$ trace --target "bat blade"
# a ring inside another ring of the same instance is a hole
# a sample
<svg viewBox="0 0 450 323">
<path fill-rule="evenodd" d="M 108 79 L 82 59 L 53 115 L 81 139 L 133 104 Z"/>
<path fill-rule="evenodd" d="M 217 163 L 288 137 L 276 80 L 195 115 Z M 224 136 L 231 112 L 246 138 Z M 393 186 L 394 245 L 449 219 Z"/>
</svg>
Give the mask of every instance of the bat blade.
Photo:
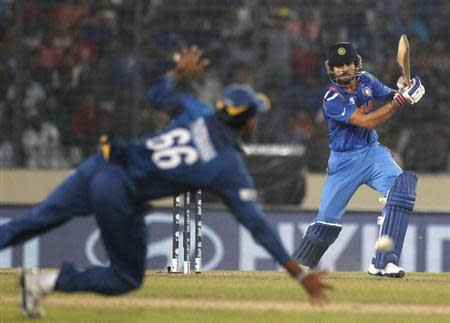
<svg viewBox="0 0 450 323">
<path fill-rule="evenodd" d="M 410 53 L 409 42 L 407 37 L 404 33 L 399 39 L 397 57 L 397 61 L 401 70 L 403 76 L 405 81 L 408 86 L 411 84 L 410 71 Z"/>
</svg>

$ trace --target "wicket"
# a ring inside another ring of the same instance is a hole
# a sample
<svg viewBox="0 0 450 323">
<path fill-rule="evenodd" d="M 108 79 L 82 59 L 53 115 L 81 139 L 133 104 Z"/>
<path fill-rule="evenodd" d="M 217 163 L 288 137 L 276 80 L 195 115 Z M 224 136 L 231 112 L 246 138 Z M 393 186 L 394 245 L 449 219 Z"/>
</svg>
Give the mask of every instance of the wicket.
<svg viewBox="0 0 450 323">
<path fill-rule="evenodd" d="M 183 237 L 183 254 L 184 258 L 183 269 L 183 274 L 190 274 L 191 268 L 190 262 L 191 246 L 191 197 L 192 193 L 188 191 L 183 194 L 180 194 L 173 197 L 172 230 L 172 262 L 170 267 L 168 267 L 168 272 L 173 273 L 179 273 L 180 240 L 180 220 L 181 212 L 183 211 L 184 218 Z M 195 273 L 202 273 L 202 191 L 198 189 L 195 193 L 195 269 L 194 267 Z M 181 206 L 181 198 L 184 194 L 183 205 L 183 209 Z"/>
</svg>

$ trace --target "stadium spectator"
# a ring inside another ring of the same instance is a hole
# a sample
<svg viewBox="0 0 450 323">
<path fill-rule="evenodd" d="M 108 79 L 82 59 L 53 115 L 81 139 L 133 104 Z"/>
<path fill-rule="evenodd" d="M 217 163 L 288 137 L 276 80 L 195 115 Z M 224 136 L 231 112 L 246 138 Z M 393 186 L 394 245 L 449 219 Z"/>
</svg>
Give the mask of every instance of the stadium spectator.
<svg viewBox="0 0 450 323">
<path fill-rule="evenodd" d="M 59 168 L 67 166 L 63 158 L 63 153 L 61 149 L 60 138 L 60 133 L 55 125 L 47 121 L 43 121 L 37 110 L 30 110 L 27 115 L 29 125 L 25 130 L 22 137 L 22 145 L 23 145 L 26 158 L 26 166 L 30 168 Z"/>
<path fill-rule="evenodd" d="M 24 92 L 23 105 L 25 109 L 25 113 L 28 113 L 34 110 L 38 110 L 38 105 L 45 99 L 46 95 L 46 91 L 44 87 L 41 83 L 37 82 L 32 79 L 29 71 L 25 69 L 22 72 L 22 81 L 21 85 Z M 11 84 L 7 90 L 6 97 L 10 105 L 13 105 L 16 97 L 16 88 L 15 84 Z"/>
<path fill-rule="evenodd" d="M 42 109 L 41 107 L 40 113 L 44 122 L 46 121 L 56 126 L 61 138 L 61 142 L 66 145 L 71 142 L 69 141 L 70 135 L 70 112 L 67 107 L 62 105 L 56 93 L 50 93 L 42 104 Z"/>
<path fill-rule="evenodd" d="M 13 153 L 13 147 L 8 134 L 8 130 L 5 124 L 0 124 L 0 169 L 3 168 L 7 168 L 15 166 L 15 163 Z"/>
<path fill-rule="evenodd" d="M 113 110 L 122 100 L 121 92 L 129 89 L 138 97 L 136 81 L 143 80 L 146 84 L 169 67 L 171 54 L 180 47 L 190 43 L 201 43 L 217 67 L 214 74 L 208 76 L 210 80 L 226 83 L 232 79 L 253 85 L 265 91 L 269 87 L 274 103 L 270 118 L 266 116 L 261 120 L 271 132 L 256 131 L 252 141 L 259 143 L 280 143 L 286 141 L 286 136 L 276 136 L 273 130 L 290 124 L 289 116 L 295 115 L 298 99 L 306 107 L 312 122 L 321 105 L 321 93 L 327 81 L 323 56 L 319 55 L 325 44 L 341 41 L 351 41 L 357 45 L 365 59 L 366 69 L 374 71 L 389 84 L 394 84 L 400 74 L 394 57 L 399 34 L 405 31 L 410 38 L 412 53 L 412 71 L 420 71 L 425 83 L 430 84 L 429 94 L 420 105 L 430 107 L 426 109 L 417 108 L 413 116 L 401 116 L 382 129 L 385 138 L 395 138 L 397 132 L 417 129 L 422 119 L 445 120 L 448 109 L 435 109 L 446 97 L 445 85 L 450 64 L 448 58 L 449 2 L 436 0 L 425 3 L 418 1 L 403 4 L 397 1 L 364 2 L 355 0 L 320 2 L 309 1 L 296 3 L 291 1 L 261 2 L 258 6 L 240 1 L 227 2 L 223 4 L 197 1 L 187 8 L 182 1 L 162 1 L 144 6 L 141 29 L 141 42 L 139 50 L 134 35 L 134 8 L 128 2 L 87 1 L 81 3 L 32 1 L 24 5 L 23 38 L 24 42 L 23 57 L 31 77 L 24 76 L 19 78 L 30 79 L 30 84 L 24 84 L 26 110 L 39 105 L 47 91 L 58 89 L 61 94 L 59 99 L 67 109 L 77 110 L 77 98 L 93 92 L 100 106 L 110 105 Z M 4 4 L 7 24 L 2 23 L 1 64 L 6 67 L 8 91 L 0 91 L 2 116 L 11 119 L 14 106 L 14 78 L 18 55 L 15 51 L 16 24 L 11 20 L 10 6 Z M 214 95 L 204 81 L 197 89 L 205 99 Z M 135 77 L 138 57 L 143 68 L 140 77 Z M 442 136 L 450 147 L 450 137 L 444 128 Z M 115 119 L 126 118 L 128 111 L 121 110 Z M 439 163 L 442 171 L 450 171 L 449 167 Z"/>
<path fill-rule="evenodd" d="M 294 45 L 298 44 L 299 40 L 296 36 L 287 26 L 287 21 L 291 18 L 292 10 L 286 7 L 281 8 L 277 8 L 273 11 L 273 15 L 264 29 L 258 42 L 261 49 L 261 64 L 260 69 L 261 75 L 259 76 L 263 81 L 265 86 L 270 85 L 270 86 L 281 87 L 287 86 L 291 81 L 292 73 L 291 69 L 292 63 L 292 52 Z"/>
<path fill-rule="evenodd" d="M 73 110 L 71 117 L 71 122 L 72 144 L 79 147 L 82 151 L 84 156 L 92 153 L 95 148 L 95 143 L 98 139 L 99 134 L 97 120 L 99 110 L 98 109 L 98 104 L 94 96 L 89 93 L 82 94 L 79 105 Z"/>
</svg>

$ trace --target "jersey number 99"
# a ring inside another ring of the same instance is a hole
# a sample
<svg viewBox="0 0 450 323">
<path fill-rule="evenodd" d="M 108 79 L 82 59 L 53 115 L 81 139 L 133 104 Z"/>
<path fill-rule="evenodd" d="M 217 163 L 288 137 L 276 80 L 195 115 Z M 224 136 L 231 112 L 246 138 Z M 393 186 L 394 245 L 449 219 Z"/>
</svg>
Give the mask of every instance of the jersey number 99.
<svg viewBox="0 0 450 323">
<path fill-rule="evenodd" d="M 152 160 L 158 168 L 166 170 L 176 168 L 184 161 L 188 166 L 194 164 L 198 159 L 198 153 L 194 147 L 188 145 L 191 139 L 191 135 L 189 131 L 183 128 L 176 128 L 159 136 L 146 141 L 146 147 L 151 150 L 153 150 Z"/>
</svg>

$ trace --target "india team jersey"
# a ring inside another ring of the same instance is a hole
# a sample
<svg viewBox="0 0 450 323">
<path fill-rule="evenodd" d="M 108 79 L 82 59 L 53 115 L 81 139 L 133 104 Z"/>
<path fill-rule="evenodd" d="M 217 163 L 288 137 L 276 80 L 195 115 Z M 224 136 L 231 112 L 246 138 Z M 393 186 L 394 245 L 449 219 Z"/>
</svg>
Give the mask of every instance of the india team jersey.
<svg viewBox="0 0 450 323">
<path fill-rule="evenodd" d="M 374 108 L 374 100 L 388 101 L 393 90 L 385 85 L 369 73 L 363 72 L 357 80 L 356 91 L 352 92 L 348 92 L 342 87 L 332 84 L 324 95 L 323 104 L 323 114 L 327 123 L 329 138 L 329 146 L 331 150 L 338 151 L 350 151 L 359 149 L 367 146 L 378 140 L 378 135 L 374 129 L 370 130 L 349 124 L 350 117 L 357 108 L 364 113 L 371 113 Z"/>
</svg>

